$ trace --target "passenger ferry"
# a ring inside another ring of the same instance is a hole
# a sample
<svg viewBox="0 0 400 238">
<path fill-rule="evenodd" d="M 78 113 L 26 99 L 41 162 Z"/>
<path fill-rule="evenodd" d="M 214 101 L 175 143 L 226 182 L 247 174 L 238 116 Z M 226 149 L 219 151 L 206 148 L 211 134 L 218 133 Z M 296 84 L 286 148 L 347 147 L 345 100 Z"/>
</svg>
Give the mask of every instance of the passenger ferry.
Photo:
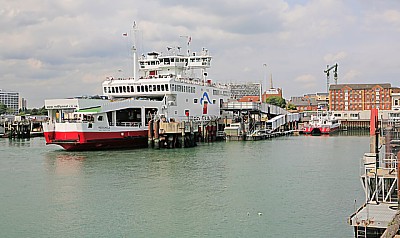
<svg viewBox="0 0 400 238">
<path fill-rule="evenodd" d="M 303 127 L 303 133 L 305 134 L 318 135 L 325 134 L 329 134 L 339 130 L 340 124 L 340 123 L 333 114 L 333 112 L 329 111 L 319 111 L 318 110 L 317 115 L 311 115 L 311 119 L 309 123 Z"/>
<path fill-rule="evenodd" d="M 102 86 L 104 96 L 92 98 L 78 98 L 45 100 L 45 107 L 49 112 L 49 119 L 44 125 L 44 133 L 47 144 L 57 144 L 68 150 L 86 150 L 120 148 L 147 147 L 148 127 L 150 119 L 161 119 L 165 121 L 194 121 L 206 123 L 212 120 L 216 120 L 220 117 L 222 104 L 227 101 L 230 96 L 230 91 L 227 85 L 217 83 L 208 77 L 207 69 L 210 68 L 212 58 L 208 50 L 204 48 L 199 52 L 180 53 L 180 48 L 167 48 L 167 53 L 150 52 L 137 58 L 135 46 L 133 47 L 134 63 L 134 75 L 130 78 L 123 78 L 107 77 Z"/>
</svg>

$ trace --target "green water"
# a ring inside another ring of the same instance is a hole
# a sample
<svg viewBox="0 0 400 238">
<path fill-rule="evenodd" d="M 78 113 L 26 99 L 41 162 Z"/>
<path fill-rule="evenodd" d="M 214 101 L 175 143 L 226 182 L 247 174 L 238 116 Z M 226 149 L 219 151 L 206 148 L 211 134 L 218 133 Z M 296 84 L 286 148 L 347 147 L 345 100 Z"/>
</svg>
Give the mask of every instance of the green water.
<svg viewBox="0 0 400 238">
<path fill-rule="evenodd" d="M 353 237 L 353 230 L 345 221 L 355 208 L 355 198 L 357 207 L 362 204 L 363 194 L 359 179 L 360 158 L 369 148 L 369 138 L 364 136 L 335 136 L 327 137 L 293 136 L 254 142 L 222 142 L 210 144 L 201 144 L 195 148 L 162 150 L 145 149 L 133 150 L 86 152 L 66 152 L 55 146 L 45 146 L 44 138 L 34 138 L 30 140 L 16 140 L 0 139 L 0 237 Z"/>
</svg>

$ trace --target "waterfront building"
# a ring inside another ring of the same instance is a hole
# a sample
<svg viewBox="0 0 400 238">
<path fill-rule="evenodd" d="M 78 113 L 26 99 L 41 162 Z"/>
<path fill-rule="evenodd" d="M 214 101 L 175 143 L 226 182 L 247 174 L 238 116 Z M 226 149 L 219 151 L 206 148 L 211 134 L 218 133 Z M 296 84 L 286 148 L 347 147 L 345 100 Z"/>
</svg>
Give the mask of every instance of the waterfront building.
<svg viewBox="0 0 400 238">
<path fill-rule="evenodd" d="M 266 90 L 262 95 L 262 102 L 265 102 L 267 98 L 273 97 L 277 97 L 282 98 L 282 89 L 280 88 L 270 88 Z"/>
<path fill-rule="evenodd" d="M 0 89 L 0 103 L 4 104 L 7 108 L 11 109 L 10 112 L 10 113 L 15 115 L 18 114 L 19 108 L 19 93 L 17 92 L 7 91 Z"/>
<path fill-rule="evenodd" d="M 27 109 L 27 100 L 25 98 L 21 97 L 20 96 L 19 105 L 19 110 L 24 111 L 28 110 Z"/>
<path fill-rule="evenodd" d="M 400 110 L 400 88 L 394 88 L 392 91 L 392 109 L 395 110 Z"/>
<path fill-rule="evenodd" d="M 307 98 L 314 98 L 317 103 L 318 107 L 318 109 L 322 109 L 325 110 L 329 108 L 329 93 L 322 92 L 324 93 L 307 94 L 304 96 Z"/>
<path fill-rule="evenodd" d="M 296 106 L 298 112 L 309 111 L 317 111 L 318 109 L 318 103 L 316 99 L 317 98 L 306 96 L 308 95 L 304 95 L 304 96 L 291 97 L 290 102 L 292 104 Z"/>
<path fill-rule="evenodd" d="M 382 110 L 392 110 L 392 91 L 397 89 L 392 87 L 390 83 L 384 83 L 382 84 L 344 84 L 330 85 L 329 92 L 329 96 L 330 104 L 329 108 L 333 111 L 360 111 L 374 109 L 374 108 Z"/>
</svg>

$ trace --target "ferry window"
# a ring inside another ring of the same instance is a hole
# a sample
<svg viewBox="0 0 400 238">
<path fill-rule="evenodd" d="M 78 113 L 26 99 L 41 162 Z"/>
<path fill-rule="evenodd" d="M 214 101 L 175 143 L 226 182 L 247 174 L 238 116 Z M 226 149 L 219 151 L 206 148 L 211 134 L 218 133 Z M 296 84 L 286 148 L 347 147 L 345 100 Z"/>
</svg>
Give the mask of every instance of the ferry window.
<svg viewBox="0 0 400 238">
<path fill-rule="evenodd" d="M 119 86 L 119 92 L 122 93 L 123 91 L 122 90 L 122 86 Z"/>
<path fill-rule="evenodd" d="M 171 91 L 175 91 L 175 89 L 174 84 L 171 84 Z"/>
<path fill-rule="evenodd" d="M 131 92 L 134 92 L 134 86 L 131 86 Z"/>
<path fill-rule="evenodd" d="M 151 91 L 152 93 L 152 87 L 153 89 L 152 85 L 149 85 L 148 89 L 150 93 Z"/>
<path fill-rule="evenodd" d="M 214 98 L 213 100 L 213 104 L 216 104 L 216 100 Z"/>
<path fill-rule="evenodd" d="M 141 92 L 145 92 L 144 86 L 142 84 L 141 88 Z"/>
<path fill-rule="evenodd" d="M 164 91 L 164 85 L 161 85 L 161 91 Z"/>
<path fill-rule="evenodd" d="M 197 104 L 198 103 L 198 99 L 196 97 L 193 101 L 194 104 Z"/>
<path fill-rule="evenodd" d="M 111 93 L 111 87 L 108 87 L 108 93 Z"/>
<path fill-rule="evenodd" d="M 115 87 L 116 91 L 116 93 L 119 93 L 119 87 Z"/>
<path fill-rule="evenodd" d="M 145 92 L 148 92 L 148 85 L 145 85 Z"/>
<path fill-rule="evenodd" d="M 193 87 L 193 93 L 196 93 L 196 90 L 195 89 L 197 88 Z"/>
<path fill-rule="evenodd" d="M 114 87 L 110 88 L 112 89 L 112 93 L 115 93 L 115 91 Z"/>
<path fill-rule="evenodd" d="M 176 60 L 173 58 L 171 58 L 171 62 L 174 62 Z"/>
<path fill-rule="evenodd" d="M 137 92 L 141 92 L 140 87 L 141 86 L 137 86 Z"/>
<path fill-rule="evenodd" d="M 160 91 L 160 85 L 157 85 L 157 91 Z"/>
<path fill-rule="evenodd" d="M 127 89 L 126 91 L 126 86 L 123 86 L 123 92 L 126 93 Z"/>
<path fill-rule="evenodd" d="M 107 91 L 107 87 L 104 87 L 104 93 L 108 92 Z"/>
<path fill-rule="evenodd" d="M 175 110 L 174 113 L 176 116 L 178 114 L 177 110 Z"/>
<path fill-rule="evenodd" d="M 168 88 L 168 84 L 166 84 L 165 87 L 165 91 L 169 91 Z"/>
<path fill-rule="evenodd" d="M 98 116 L 98 121 L 103 121 L 103 116 Z"/>
<path fill-rule="evenodd" d="M 130 92 L 130 86 L 127 86 L 126 88 L 127 92 Z"/>
</svg>

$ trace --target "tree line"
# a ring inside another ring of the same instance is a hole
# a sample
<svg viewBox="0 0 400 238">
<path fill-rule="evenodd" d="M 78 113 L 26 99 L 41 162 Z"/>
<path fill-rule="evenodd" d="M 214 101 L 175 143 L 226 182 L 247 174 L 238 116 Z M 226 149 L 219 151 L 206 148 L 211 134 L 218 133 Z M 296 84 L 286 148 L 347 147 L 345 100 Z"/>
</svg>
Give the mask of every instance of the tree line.
<svg viewBox="0 0 400 238">
<path fill-rule="evenodd" d="M 18 115 L 47 115 L 47 111 L 44 106 L 41 108 L 24 109 L 20 109 Z M 9 114 L 13 114 L 14 110 L 13 109 L 8 107 L 4 104 L 0 102 L 0 115 Z"/>
<path fill-rule="evenodd" d="M 284 99 L 281 97 L 275 96 L 271 96 L 266 99 L 266 103 L 280 107 L 285 109 L 292 110 L 296 110 L 296 106 L 293 104 L 289 103 L 287 104 L 285 99 Z"/>
</svg>

